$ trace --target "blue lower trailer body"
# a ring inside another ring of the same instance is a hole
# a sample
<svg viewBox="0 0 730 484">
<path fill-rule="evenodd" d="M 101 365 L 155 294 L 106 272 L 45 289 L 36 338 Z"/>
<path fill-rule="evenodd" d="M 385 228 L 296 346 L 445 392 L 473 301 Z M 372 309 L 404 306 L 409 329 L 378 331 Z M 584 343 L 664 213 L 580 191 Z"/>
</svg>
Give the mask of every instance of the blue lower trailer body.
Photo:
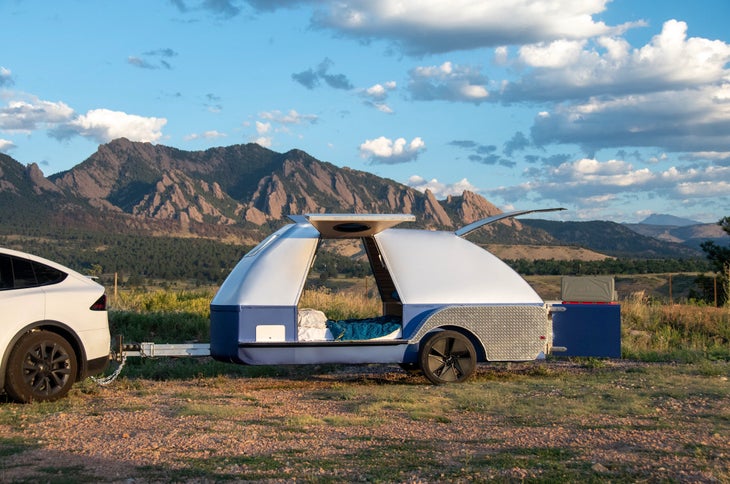
<svg viewBox="0 0 730 484">
<path fill-rule="evenodd" d="M 555 354 L 562 356 L 621 358 L 621 328 L 620 305 L 612 303 L 563 303 L 553 305 L 554 308 L 561 308 L 565 310 L 553 313 L 553 346 L 562 347 L 568 349 Z"/>
<path fill-rule="evenodd" d="M 542 307 L 521 305 L 507 306 L 466 306 L 450 307 L 437 311 L 424 311 L 429 317 L 416 317 L 411 320 L 416 330 L 404 329 L 405 338 L 373 340 L 297 341 L 297 309 L 293 306 L 229 306 L 211 305 L 211 356 L 221 361 L 253 365 L 342 363 L 417 363 L 420 337 L 431 331 L 468 322 L 471 329 L 482 329 L 473 334 L 478 360 L 511 361 L 524 361 L 533 359 L 541 354 L 540 348 L 549 335 L 543 331 L 549 327 L 546 313 Z M 552 345 L 560 356 L 621 358 L 621 334 L 620 305 L 595 303 L 552 303 Z M 519 350 L 515 358 L 509 351 L 514 345 Z M 418 329 L 425 334 L 418 336 Z M 493 349 L 489 344 L 498 343 Z"/>
<path fill-rule="evenodd" d="M 417 346 L 404 339 L 383 340 L 331 341 L 301 342 L 296 340 L 296 308 L 287 306 L 271 307 L 231 306 L 215 306 L 211 305 L 211 356 L 217 360 L 250 365 L 339 363 L 348 364 L 371 363 L 398 363 L 414 360 Z"/>
</svg>

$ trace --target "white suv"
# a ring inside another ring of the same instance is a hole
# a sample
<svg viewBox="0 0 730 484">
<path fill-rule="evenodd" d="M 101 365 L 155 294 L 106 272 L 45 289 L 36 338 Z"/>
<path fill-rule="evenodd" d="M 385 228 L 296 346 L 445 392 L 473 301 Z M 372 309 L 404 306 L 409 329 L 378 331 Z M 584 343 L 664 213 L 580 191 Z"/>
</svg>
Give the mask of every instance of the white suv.
<svg viewBox="0 0 730 484">
<path fill-rule="evenodd" d="M 109 362 L 110 339 L 104 287 L 85 276 L 61 265 L 33 255 L 0 247 L 0 387 L 14 400 L 23 402 L 56 400 L 66 395 L 74 382 L 102 372 Z"/>
</svg>

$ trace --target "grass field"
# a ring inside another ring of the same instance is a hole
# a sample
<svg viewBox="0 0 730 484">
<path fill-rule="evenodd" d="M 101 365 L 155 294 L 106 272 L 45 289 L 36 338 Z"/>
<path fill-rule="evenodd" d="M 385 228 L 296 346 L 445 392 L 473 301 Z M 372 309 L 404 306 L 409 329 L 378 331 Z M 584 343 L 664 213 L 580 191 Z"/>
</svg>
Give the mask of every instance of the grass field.
<svg viewBox="0 0 730 484">
<path fill-rule="evenodd" d="M 696 362 L 706 360 L 730 360 L 730 307 L 716 308 L 699 304 L 669 304 L 643 290 L 628 293 L 621 301 L 622 354 L 625 358 L 646 361 Z M 139 291 L 122 293 L 112 304 L 110 319 L 113 335 L 123 334 L 126 341 L 135 342 L 148 341 L 160 343 L 177 343 L 195 341 L 208 342 L 209 305 L 214 293 L 213 288 L 194 291 Z M 363 288 L 346 292 L 332 292 L 326 289 L 306 290 L 300 302 L 300 307 L 311 307 L 323 310 L 332 319 L 366 318 L 381 314 L 380 301 Z M 546 293 L 557 283 L 553 278 L 547 279 L 543 276 L 540 281 L 531 281 L 544 299 L 551 299 Z"/>
</svg>

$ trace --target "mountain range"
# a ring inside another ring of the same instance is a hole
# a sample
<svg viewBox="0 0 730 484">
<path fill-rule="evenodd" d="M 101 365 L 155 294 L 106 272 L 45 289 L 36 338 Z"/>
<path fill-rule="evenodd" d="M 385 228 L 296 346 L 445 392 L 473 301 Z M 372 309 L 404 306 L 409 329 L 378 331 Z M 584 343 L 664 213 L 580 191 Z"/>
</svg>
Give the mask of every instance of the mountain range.
<svg viewBox="0 0 730 484">
<path fill-rule="evenodd" d="M 63 230 L 73 229 L 137 234 L 212 238 L 249 243 L 255 242 L 284 222 L 287 215 L 317 212 L 352 213 L 414 213 L 419 227 L 435 229 L 455 229 L 479 219 L 501 213 L 498 208 L 480 195 L 469 191 L 439 201 L 430 191 L 421 192 L 391 180 L 318 160 L 298 149 L 279 154 L 253 143 L 212 148 L 204 151 L 184 151 L 171 147 L 131 141 L 121 138 L 100 146 L 94 154 L 69 170 L 46 177 L 36 164 L 24 165 L 6 155 L 0 154 L 0 230 L 5 234 L 56 227 Z M 496 243 L 554 245 L 577 245 L 610 254 L 649 257 L 690 257 L 702 255 L 693 247 L 682 244 L 687 240 L 697 240 L 710 233 L 709 224 L 677 226 L 643 224 L 623 225 L 610 222 L 558 222 L 508 219 L 480 230 L 473 241 Z"/>
<path fill-rule="evenodd" d="M 638 224 L 625 224 L 626 227 L 642 235 L 658 239 L 663 241 L 682 244 L 692 248 L 699 249 L 702 243 L 709 240 L 717 244 L 725 246 L 730 243 L 730 237 L 722 229 L 718 224 L 704 224 L 700 223 L 688 224 L 660 224 L 643 222 Z"/>
</svg>

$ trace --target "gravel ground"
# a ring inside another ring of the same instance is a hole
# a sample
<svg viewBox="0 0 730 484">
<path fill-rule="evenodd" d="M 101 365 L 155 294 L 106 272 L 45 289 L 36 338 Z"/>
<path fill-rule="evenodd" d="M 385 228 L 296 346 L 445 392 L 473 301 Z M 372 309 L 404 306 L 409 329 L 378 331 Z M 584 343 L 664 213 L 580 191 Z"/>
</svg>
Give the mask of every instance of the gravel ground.
<svg viewBox="0 0 730 484">
<path fill-rule="evenodd" d="M 446 387 L 434 387 L 391 366 L 344 367 L 334 372 L 295 377 L 231 378 L 226 376 L 167 381 L 122 379 L 102 389 L 82 384 L 65 401 L 41 405 L 2 404 L 0 411 L 0 482 L 120 482 L 313 481 L 317 482 L 372 481 L 390 482 L 565 480 L 631 481 L 728 482 L 730 476 L 729 393 L 709 394 L 693 392 L 681 398 L 659 388 L 647 412 L 611 411 L 582 414 L 573 418 L 550 418 L 529 422 L 466 404 L 456 412 L 452 405 L 438 406 L 452 397 Z M 513 380 L 487 367 L 480 367 L 472 388 L 475 393 Z M 592 370 L 566 363 L 549 377 L 564 380 L 591 378 Z M 616 385 L 631 385 L 629 363 L 615 363 L 603 371 L 617 372 Z M 561 400 L 559 395 L 535 395 L 545 401 L 546 416 Z M 515 365 L 504 371 L 521 374 L 535 367 Z M 376 397 L 391 391 L 398 405 Z M 727 376 L 714 376 L 727 386 Z"/>
</svg>

